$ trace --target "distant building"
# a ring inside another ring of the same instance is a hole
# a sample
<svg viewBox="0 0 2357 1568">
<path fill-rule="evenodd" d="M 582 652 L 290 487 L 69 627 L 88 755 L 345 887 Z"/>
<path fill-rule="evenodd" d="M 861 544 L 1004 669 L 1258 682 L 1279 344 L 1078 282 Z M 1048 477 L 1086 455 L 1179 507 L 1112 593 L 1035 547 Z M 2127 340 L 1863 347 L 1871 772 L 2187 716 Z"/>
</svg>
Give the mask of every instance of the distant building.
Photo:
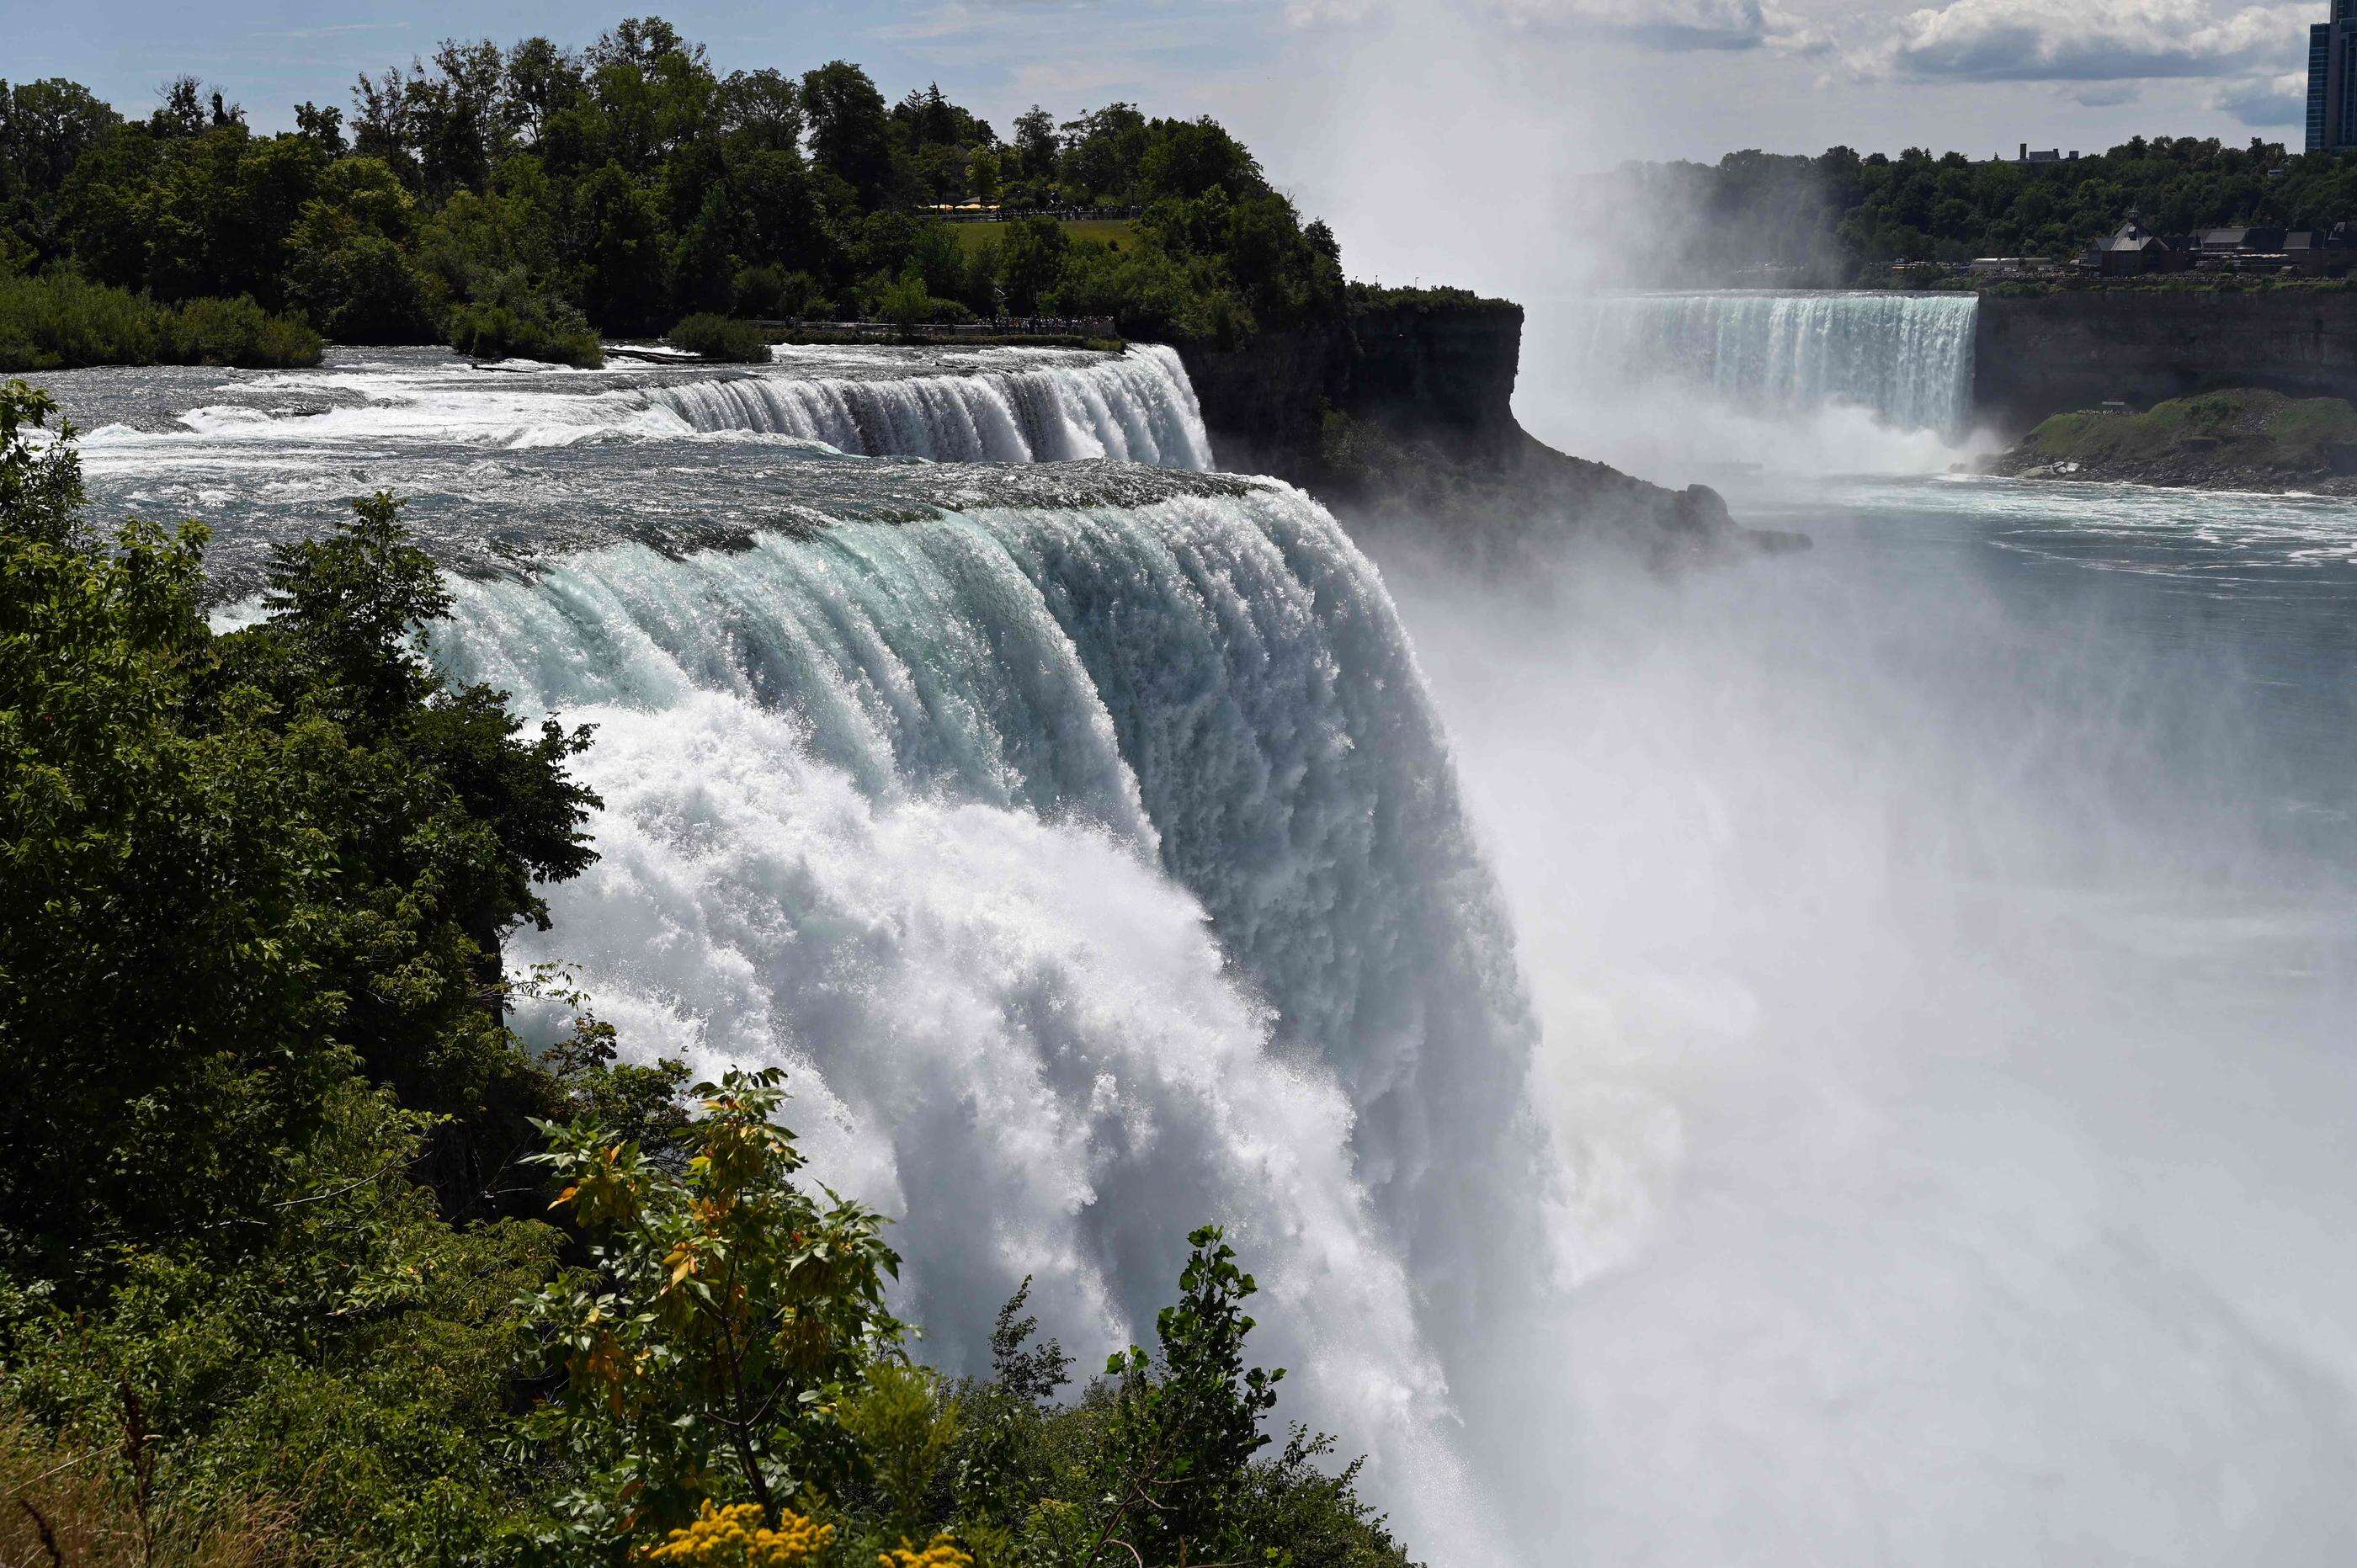
<svg viewBox="0 0 2357 1568">
<path fill-rule="evenodd" d="M 2277 228 L 2254 227 L 2231 227 L 2204 231 L 2200 237 L 2199 247 L 2203 255 L 2214 255 L 2253 252 L 2270 253 L 2281 252 L 2284 248 L 2285 231 Z"/>
<path fill-rule="evenodd" d="M 2075 149 L 2066 155 L 2058 149 L 2032 150 L 2027 142 L 2019 143 L 2018 156 L 2016 162 L 2026 165 L 2040 165 L 2079 160 L 2081 154 Z"/>
<path fill-rule="evenodd" d="M 2169 241 L 2147 230 L 2133 217 L 2108 239 L 2096 242 L 2085 259 L 2091 269 L 2104 275 L 2131 275 L 2185 271 L 2190 267 L 2194 259 L 2191 250 L 2171 245 Z"/>
<path fill-rule="evenodd" d="M 2311 26 L 2309 38 L 2305 148 L 2309 153 L 2337 151 L 2357 145 L 2357 84 L 2352 81 L 2352 67 L 2357 67 L 2357 0 L 2330 0 L 2331 20 Z"/>
</svg>

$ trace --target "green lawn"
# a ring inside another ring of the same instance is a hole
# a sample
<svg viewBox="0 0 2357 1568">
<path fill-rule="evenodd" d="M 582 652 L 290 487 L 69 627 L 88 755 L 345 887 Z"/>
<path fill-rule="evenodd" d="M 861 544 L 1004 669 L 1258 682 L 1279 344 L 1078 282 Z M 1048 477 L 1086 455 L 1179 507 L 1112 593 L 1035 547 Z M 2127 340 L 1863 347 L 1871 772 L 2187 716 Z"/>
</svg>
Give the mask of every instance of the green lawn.
<svg viewBox="0 0 2357 1568">
<path fill-rule="evenodd" d="M 1135 226 L 1134 220 L 1060 220 L 1060 226 L 1071 239 L 1098 241 L 1118 245 L 1128 241 Z M 1006 224 L 988 222 L 960 222 L 952 225 L 962 245 L 969 250 L 999 241 L 1005 233 Z"/>
</svg>

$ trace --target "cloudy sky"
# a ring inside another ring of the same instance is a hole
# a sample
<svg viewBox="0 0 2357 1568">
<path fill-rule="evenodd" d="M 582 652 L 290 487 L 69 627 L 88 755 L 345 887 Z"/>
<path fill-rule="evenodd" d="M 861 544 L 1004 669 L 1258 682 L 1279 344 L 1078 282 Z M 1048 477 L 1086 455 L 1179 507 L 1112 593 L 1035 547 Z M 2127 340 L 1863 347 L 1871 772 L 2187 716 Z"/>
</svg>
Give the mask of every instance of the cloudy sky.
<svg viewBox="0 0 2357 1568">
<path fill-rule="evenodd" d="M 770 64 L 796 70 L 839 55 L 866 64 L 890 94 L 932 79 L 1000 124 L 1035 101 L 1066 113 L 1117 98 L 1154 113 L 1214 113 L 1248 135 L 1280 184 L 1338 223 L 1357 271 L 1402 274 L 1431 262 L 1480 280 L 1528 282 L 1534 245 L 1555 225 L 1599 218 L 1564 209 L 1571 176 L 1631 157 L 1711 157 L 1736 146 L 1813 152 L 1838 142 L 1869 151 L 1919 145 L 1983 156 L 2021 143 L 2095 149 L 2138 133 L 2297 137 L 2308 24 L 2325 16 L 2325 0 L 2287 5 L 2217 0 L 960 0 L 907 6 L 679 0 L 658 7 L 727 68 Z M 128 110 L 144 109 L 166 77 L 193 70 L 248 105 L 258 126 L 280 126 L 296 100 L 343 102 L 353 72 L 427 50 L 443 36 L 586 39 L 610 17 L 544 0 L 452 0 L 330 9 L 283 0 L 210 0 L 201 7 L 159 0 L 0 0 L 0 74 L 78 78 Z"/>
</svg>

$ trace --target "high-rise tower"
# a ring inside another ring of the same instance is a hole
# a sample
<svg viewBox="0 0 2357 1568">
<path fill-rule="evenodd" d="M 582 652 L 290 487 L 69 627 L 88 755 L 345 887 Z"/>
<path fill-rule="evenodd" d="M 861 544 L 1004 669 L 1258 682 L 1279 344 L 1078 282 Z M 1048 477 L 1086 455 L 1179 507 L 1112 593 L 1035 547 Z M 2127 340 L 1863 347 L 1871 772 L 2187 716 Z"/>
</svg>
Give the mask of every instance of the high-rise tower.
<svg viewBox="0 0 2357 1568">
<path fill-rule="evenodd" d="M 2331 0 L 2331 20 L 2310 27 L 2306 131 L 2307 152 L 2335 151 L 2357 145 L 2357 85 L 2352 82 L 2352 65 L 2357 65 L 2357 0 Z"/>
</svg>

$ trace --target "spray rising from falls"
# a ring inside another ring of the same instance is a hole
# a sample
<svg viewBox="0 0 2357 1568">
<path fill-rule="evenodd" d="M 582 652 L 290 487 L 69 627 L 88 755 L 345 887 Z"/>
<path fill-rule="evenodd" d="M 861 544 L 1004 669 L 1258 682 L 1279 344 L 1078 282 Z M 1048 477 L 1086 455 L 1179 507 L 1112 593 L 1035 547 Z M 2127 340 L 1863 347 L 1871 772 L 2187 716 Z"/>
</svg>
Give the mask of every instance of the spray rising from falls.
<svg viewBox="0 0 2357 1568">
<path fill-rule="evenodd" d="M 555 936 L 529 958 L 563 958 L 640 1049 L 790 1067 L 802 1100 L 799 1125 L 826 1178 L 903 1216 L 909 1305 L 952 1365 L 984 1343 L 992 1309 L 1028 1273 L 1053 1330 L 1092 1349 L 1146 1336 L 1184 1230 L 1206 1217 L 1227 1221 L 1275 1299 L 1263 1353 L 1293 1368 L 1300 1413 L 1371 1448 L 1370 1482 L 1422 1540 L 1470 1544 L 1461 1561 L 1495 1561 L 1448 1436 L 1448 1382 L 1522 1270 L 1545 1271 L 1537 1213 L 1549 1184 L 1522 1094 L 1533 1034 L 1492 887 L 1466 831 L 1448 756 L 1387 595 L 1327 513 L 1290 489 L 1171 476 L 1164 499 L 963 511 L 906 524 L 856 522 L 676 560 L 630 544 L 567 557 L 528 582 L 467 583 L 444 656 L 457 671 L 600 727 L 586 772 L 603 797 L 597 868 L 558 897 Z"/>
<path fill-rule="evenodd" d="M 1597 297 L 1578 302 L 1568 328 L 1570 343 L 1587 373 L 1643 381 L 1668 380 L 1707 389 L 1730 404 L 1789 413 L 1833 404 L 1858 405 L 1901 428 L 1953 433 L 1970 422 L 1976 296 L 1966 295 L 1698 293 Z"/>
<path fill-rule="evenodd" d="M 1195 469 L 1211 467 L 1211 451 L 1190 382 L 1174 349 L 1149 344 L 1115 357 L 1070 357 L 1075 363 L 1042 364 L 882 380 L 770 374 L 658 387 L 649 394 L 655 404 L 674 411 L 698 432 L 750 431 L 822 441 L 845 452 L 869 456 L 908 456 L 951 461 L 1031 462 L 1106 457 Z"/>
</svg>

